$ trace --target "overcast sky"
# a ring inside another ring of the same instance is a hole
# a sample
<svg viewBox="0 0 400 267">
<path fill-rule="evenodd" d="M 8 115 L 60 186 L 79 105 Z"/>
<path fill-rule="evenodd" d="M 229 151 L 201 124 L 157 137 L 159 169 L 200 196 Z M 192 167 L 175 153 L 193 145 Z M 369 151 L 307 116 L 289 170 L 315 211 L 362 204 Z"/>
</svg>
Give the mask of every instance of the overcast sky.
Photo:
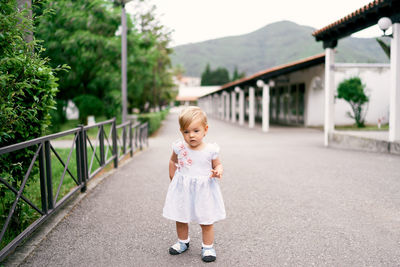
<svg viewBox="0 0 400 267">
<path fill-rule="evenodd" d="M 254 31 L 271 23 L 283 20 L 289 20 L 299 24 L 313 27 L 319 29 L 345 16 L 371 2 L 371 0 L 257 0 L 146 0 L 156 5 L 158 16 L 162 24 L 173 30 L 172 39 L 173 39 L 172 46 L 208 40 L 227 36 L 240 35 Z M 373 37 L 381 34 L 377 26 L 375 26 L 354 35 L 357 37 Z M 127 8 L 128 12 L 134 12 L 133 6 L 129 3 Z"/>
</svg>

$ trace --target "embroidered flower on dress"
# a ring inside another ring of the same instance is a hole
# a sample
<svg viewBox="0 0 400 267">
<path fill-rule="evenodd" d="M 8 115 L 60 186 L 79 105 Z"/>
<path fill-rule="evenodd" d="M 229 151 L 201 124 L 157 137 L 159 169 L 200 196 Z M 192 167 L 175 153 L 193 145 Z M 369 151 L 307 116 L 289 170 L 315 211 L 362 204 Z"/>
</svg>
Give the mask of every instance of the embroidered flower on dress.
<svg viewBox="0 0 400 267">
<path fill-rule="evenodd" d="M 183 142 L 179 142 L 177 145 L 178 149 L 179 149 L 178 156 L 178 164 L 175 164 L 179 170 L 182 166 L 183 167 L 191 166 L 193 162 L 191 158 L 188 158 L 188 153 L 185 146 L 184 146 Z"/>
</svg>

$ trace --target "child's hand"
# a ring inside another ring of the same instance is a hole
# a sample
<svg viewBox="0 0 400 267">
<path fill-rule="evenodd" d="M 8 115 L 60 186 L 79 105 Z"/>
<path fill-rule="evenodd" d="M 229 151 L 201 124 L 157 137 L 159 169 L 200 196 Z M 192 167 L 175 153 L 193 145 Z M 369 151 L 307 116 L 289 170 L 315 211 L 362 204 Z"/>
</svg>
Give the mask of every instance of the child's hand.
<svg viewBox="0 0 400 267">
<path fill-rule="evenodd" d="M 210 178 L 215 178 L 213 177 L 218 178 L 222 178 L 223 171 L 219 168 L 215 168 L 217 169 L 213 169 L 211 170 L 212 174 L 211 173 Z"/>
</svg>

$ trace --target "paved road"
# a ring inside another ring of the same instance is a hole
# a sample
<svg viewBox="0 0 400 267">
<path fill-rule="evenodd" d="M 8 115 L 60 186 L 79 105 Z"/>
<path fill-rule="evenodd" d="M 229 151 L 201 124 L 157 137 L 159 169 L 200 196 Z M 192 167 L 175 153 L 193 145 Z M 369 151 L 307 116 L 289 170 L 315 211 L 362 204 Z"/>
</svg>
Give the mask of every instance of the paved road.
<svg viewBox="0 0 400 267">
<path fill-rule="evenodd" d="M 208 265 L 233 266 L 388 266 L 400 265 L 400 156 L 323 148 L 323 133 L 317 130 L 288 128 L 272 128 L 270 133 L 264 134 L 259 129 L 253 130 L 232 125 L 225 122 L 210 120 L 208 140 L 218 142 L 221 147 L 221 156 L 225 169 L 225 175 L 221 183 L 227 211 L 227 219 L 216 224 L 216 239 L 217 261 Z M 22 266 L 192 266 L 203 265 L 200 258 L 201 234 L 199 225 L 191 225 L 191 247 L 184 255 L 170 256 L 166 250 L 176 240 L 174 223 L 163 218 L 161 214 L 168 183 L 168 160 L 171 152 L 170 143 L 179 137 L 176 115 L 171 114 L 155 138 L 150 139 L 150 148 L 96 187 L 48 236 Z"/>
</svg>

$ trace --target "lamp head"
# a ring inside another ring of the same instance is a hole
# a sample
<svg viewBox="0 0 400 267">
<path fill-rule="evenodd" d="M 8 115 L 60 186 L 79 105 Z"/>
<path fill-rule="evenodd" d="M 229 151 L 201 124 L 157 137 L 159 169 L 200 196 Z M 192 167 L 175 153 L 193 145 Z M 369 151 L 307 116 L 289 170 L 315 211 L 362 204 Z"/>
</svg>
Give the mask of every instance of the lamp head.
<svg viewBox="0 0 400 267">
<path fill-rule="evenodd" d="M 385 33 L 385 31 L 389 29 L 391 27 L 392 23 L 391 19 L 387 17 L 383 17 L 379 19 L 378 24 L 379 28 Z"/>
<path fill-rule="evenodd" d="M 265 84 L 263 80 L 257 80 L 256 84 L 258 88 L 259 87 L 260 88 L 264 86 Z"/>
</svg>

